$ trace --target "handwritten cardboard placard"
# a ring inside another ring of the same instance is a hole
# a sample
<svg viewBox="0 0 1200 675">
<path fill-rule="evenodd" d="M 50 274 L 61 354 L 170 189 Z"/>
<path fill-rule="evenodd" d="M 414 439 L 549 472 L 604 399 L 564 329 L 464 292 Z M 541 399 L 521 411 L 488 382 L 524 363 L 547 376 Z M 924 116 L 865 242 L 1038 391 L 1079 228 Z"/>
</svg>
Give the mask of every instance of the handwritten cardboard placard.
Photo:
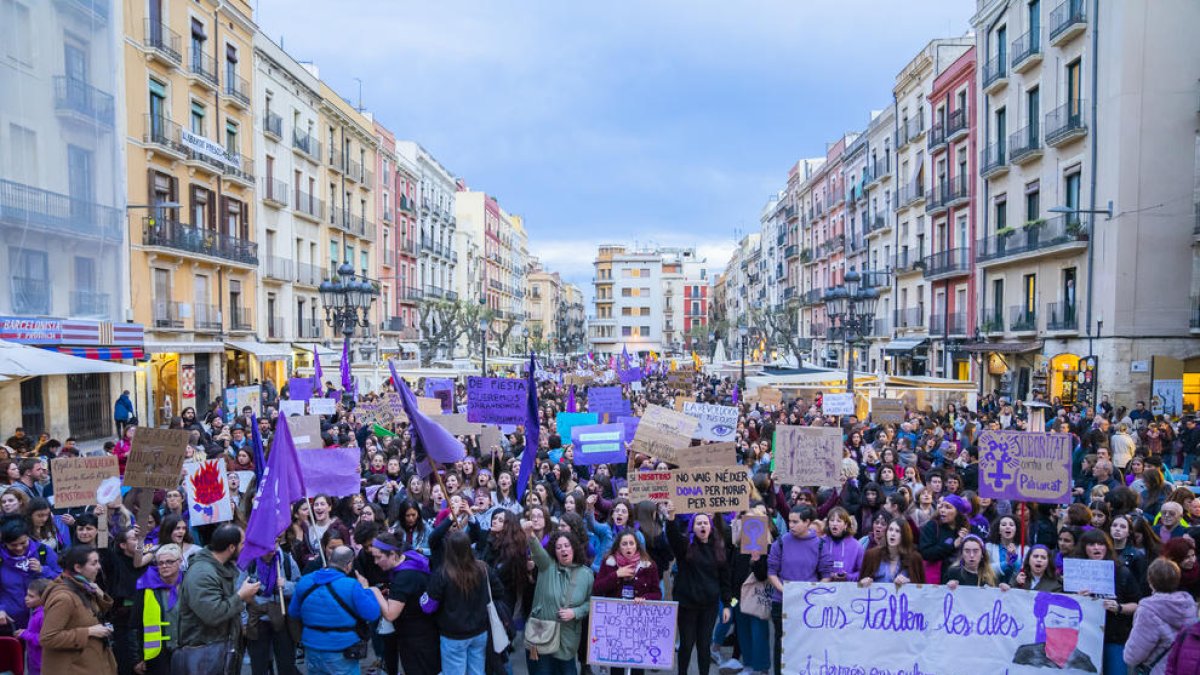
<svg viewBox="0 0 1200 675">
<path fill-rule="evenodd" d="M 599 425 L 573 426 L 571 432 L 571 442 L 574 448 L 574 463 L 588 465 L 612 463 L 624 463 L 627 458 L 623 437 L 624 437 L 624 424 L 601 424 Z"/>
<path fill-rule="evenodd" d="M 1087 591 L 1094 595 L 1109 597 L 1115 597 L 1115 571 L 1114 562 L 1110 560 L 1099 560 L 1068 558 L 1063 558 L 1063 591 L 1075 593 L 1083 591 Z"/>
<path fill-rule="evenodd" d="M 854 396 L 852 393 L 825 393 L 822 399 L 822 414 L 827 415 L 831 415 L 846 416 L 855 415 Z"/>
<path fill-rule="evenodd" d="M 777 389 L 770 387 L 760 387 L 757 391 L 760 404 L 771 406 L 778 406 L 783 404 L 783 392 Z"/>
<path fill-rule="evenodd" d="M 585 387 L 590 385 L 594 381 L 594 377 L 590 375 L 579 375 L 568 375 L 564 377 L 564 383 L 567 387 L 573 385 L 579 387 Z"/>
<path fill-rule="evenodd" d="M 684 412 L 686 404 L 695 402 L 695 396 L 676 396 L 674 399 L 674 407 L 677 412 Z"/>
<path fill-rule="evenodd" d="M 139 427 L 135 433 L 127 463 L 123 482 L 126 487 L 170 490 L 179 487 L 182 468 L 191 431 L 182 430 L 160 429 L 148 427 Z"/>
<path fill-rule="evenodd" d="M 468 421 L 479 423 L 506 424 L 525 424 L 527 420 L 528 384 L 525 379 L 511 378 L 499 378 L 467 377 Z"/>
<path fill-rule="evenodd" d="M 724 466 L 737 464 L 736 443 L 732 442 L 720 443 L 704 444 L 676 449 L 677 466 L 681 467 L 698 466 Z"/>
<path fill-rule="evenodd" d="M 416 397 L 419 412 L 428 416 L 435 416 L 443 413 L 443 401 L 437 398 L 423 397 Z"/>
<path fill-rule="evenodd" d="M 740 552 L 747 554 L 767 554 L 771 543 L 771 537 L 768 517 L 764 515 L 746 515 L 741 518 Z"/>
<path fill-rule="evenodd" d="M 650 601 L 636 601 L 593 596 L 590 601 L 587 643 L 587 663 L 591 665 L 673 671 L 675 667 L 675 646 L 678 606 L 678 602 Z"/>
<path fill-rule="evenodd" d="M 1068 503 L 1071 499 L 1071 481 L 1070 466 L 1072 450 L 1072 441 L 1070 435 L 1033 432 L 985 430 L 979 436 L 979 493 L 981 497 L 1052 503 Z"/>
<path fill-rule="evenodd" d="M 97 491 L 104 481 L 119 476 L 119 464 L 114 454 L 73 458 L 56 458 L 51 461 L 51 472 L 54 488 L 54 508 L 89 507 L 97 504 Z"/>
<path fill-rule="evenodd" d="M 690 391 L 692 387 L 694 379 L 694 373 L 689 370 L 677 370 L 668 372 L 667 377 L 668 385 L 672 388 L 686 391 Z"/>
<path fill-rule="evenodd" d="M 941 585 L 906 584 L 900 587 L 877 583 L 865 588 L 853 583 L 786 582 L 783 593 L 782 670 L 787 673 L 913 673 L 1039 675 L 1053 671 L 1077 673 L 1099 673 L 1103 663 L 1105 613 L 1101 599 L 1061 594 L 991 588 L 960 587 L 954 592 Z M 1072 649 L 1059 656 L 1062 668 L 1049 657 L 1046 628 L 1053 627 Z"/>
<path fill-rule="evenodd" d="M 784 484 L 807 486 L 836 487 L 841 485 L 842 433 L 838 427 L 822 427 L 782 425 L 776 427 L 773 446 L 774 471 L 777 481 Z"/>
<path fill-rule="evenodd" d="M 337 411 L 337 400 L 330 398 L 313 398 L 308 401 L 308 412 L 313 415 L 334 415 Z"/>
<path fill-rule="evenodd" d="M 403 405 L 402 398 L 399 393 L 392 391 L 386 393 L 384 397 L 385 407 L 389 409 L 392 415 L 392 421 L 395 423 L 408 422 L 408 417 L 404 410 Z"/>
<path fill-rule="evenodd" d="M 676 449 L 688 446 L 699 422 L 691 416 L 659 406 L 650 405 L 644 412 L 629 450 L 672 462 L 676 457 Z"/>
<path fill-rule="evenodd" d="M 658 503 L 666 503 L 670 501 L 675 479 L 671 471 L 640 471 L 630 474 L 628 478 L 629 498 L 631 503 L 636 504 L 642 501 L 652 501 Z"/>
<path fill-rule="evenodd" d="M 303 449 L 324 448 L 324 443 L 321 432 L 321 426 L 320 417 L 313 415 L 289 418 L 288 425 L 296 449 Z"/>
<path fill-rule="evenodd" d="M 464 414 L 444 414 L 444 415 L 431 416 L 431 420 L 441 426 L 453 435 L 458 436 L 467 436 L 476 435 L 480 433 L 482 429 L 482 424 L 468 422 L 468 416 Z"/>
<path fill-rule="evenodd" d="M 736 431 L 739 414 L 738 408 L 735 407 L 693 402 L 684 402 L 683 412 L 698 419 L 700 423 L 698 430 L 698 437 L 706 441 L 728 441 L 733 439 Z"/>
<path fill-rule="evenodd" d="M 902 423 L 905 419 L 905 409 L 903 400 L 872 397 L 870 399 L 871 417 L 872 421 L 879 424 L 892 423 Z"/>
<path fill-rule="evenodd" d="M 354 408 L 354 414 L 357 421 L 362 424 L 368 426 L 380 423 L 380 412 L 381 404 L 377 401 L 359 401 Z"/>
<path fill-rule="evenodd" d="M 750 494 L 750 481 L 748 467 L 735 465 L 731 466 L 703 467 L 678 469 L 672 471 L 674 484 L 672 488 L 671 502 L 678 514 L 697 513 L 734 512 L 741 513 L 749 508 Z"/>
<path fill-rule="evenodd" d="M 501 439 L 502 433 L 499 427 L 485 424 L 481 427 L 479 445 L 481 451 L 485 456 L 494 450 L 498 452 L 502 452 Z"/>
</svg>

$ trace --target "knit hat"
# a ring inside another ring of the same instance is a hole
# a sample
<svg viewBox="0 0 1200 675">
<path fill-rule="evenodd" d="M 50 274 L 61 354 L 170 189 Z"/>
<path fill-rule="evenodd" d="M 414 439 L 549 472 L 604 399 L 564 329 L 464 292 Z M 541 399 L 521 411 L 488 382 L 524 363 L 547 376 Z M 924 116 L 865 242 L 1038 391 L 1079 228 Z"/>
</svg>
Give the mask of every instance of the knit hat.
<svg viewBox="0 0 1200 675">
<path fill-rule="evenodd" d="M 943 497 L 943 500 L 950 504 L 960 513 L 964 515 L 970 514 L 972 508 L 969 502 L 964 498 L 958 495 L 950 494 Z"/>
</svg>

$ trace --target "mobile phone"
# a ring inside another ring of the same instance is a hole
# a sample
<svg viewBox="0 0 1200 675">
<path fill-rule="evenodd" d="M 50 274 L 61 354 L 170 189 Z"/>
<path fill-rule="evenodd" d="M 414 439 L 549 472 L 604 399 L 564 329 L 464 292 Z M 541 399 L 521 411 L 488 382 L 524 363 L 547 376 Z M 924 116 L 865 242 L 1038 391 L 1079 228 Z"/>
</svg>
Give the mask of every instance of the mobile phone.
<svg viewBox="0 0 1200 675">
<path fill-rule="evenodd" d="M 259 577 L 257 571 L 252 571 L 248 576 L 248 581 L 251 583 L 259 583 Z"/>
</svg>

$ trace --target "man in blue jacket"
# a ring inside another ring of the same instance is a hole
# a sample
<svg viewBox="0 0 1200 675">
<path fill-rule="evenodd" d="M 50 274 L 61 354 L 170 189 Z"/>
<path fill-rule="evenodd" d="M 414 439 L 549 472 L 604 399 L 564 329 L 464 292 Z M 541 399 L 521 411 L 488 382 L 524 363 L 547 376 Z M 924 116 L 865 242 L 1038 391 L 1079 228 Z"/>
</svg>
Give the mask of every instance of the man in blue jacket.
<svg viewBox="0 0 1200 675">
<path fill-rule="evenodd" d="M 134 407 L 128 390 L 124 390 L 117 400 L 114 406 L 114 421 L 116 422 L 118 438 L 123 438 L 125 427 L 133 422 L 135 415 Z"/>
<path fill-rule="evenodd" d="M 307 671 L 310 675 L 356 675 L 360 672 L 359 661 L 366 656 L 366 641 L 369 637 L 369 625 L 380 617 L 380 607 L 364 578 L 350 576 L 356 554 L 349 548 L 341 545 L 328 556 L 328 566 L 303 577 L 296 585 L 288 611 L 303 624 L 302 643 L 305 648 Z"/>
</svg>

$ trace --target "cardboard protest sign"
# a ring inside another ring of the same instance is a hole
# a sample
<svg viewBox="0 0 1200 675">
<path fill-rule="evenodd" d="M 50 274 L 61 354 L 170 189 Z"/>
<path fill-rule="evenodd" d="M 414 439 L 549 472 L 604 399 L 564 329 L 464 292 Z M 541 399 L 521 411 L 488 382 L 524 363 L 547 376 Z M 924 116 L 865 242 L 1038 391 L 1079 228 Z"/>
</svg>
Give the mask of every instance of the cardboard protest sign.
<svg viewBox="0 0 1200 675">
<path fill-rule="evenodd" d="M 630 450 L 671 462 L 676 458 L 676 449 L 688 446 L 699 423 L 696 419 L 688 415 L 658 406 L 651 405 L 647 408 L 638 425 Z"/>
<path fill-rule="evenodd" d="M 872 397 L 870 399 L 871 417 L 872 421 L 879 424 L 892 423 L 902 423 L 905 419 L 905 409 L 903 400 Z"/>
<path fill-rule="evenodd" d="M 678 606 L 678 602 L 636 601 L 593 596 L 590 601 L 587 643 L 587 663 L 591 665 L 673 671 L 675 667 L 675 646 Z"/>
<path fill-rule="evenodd" d="M 418 409 L 422 414 L 429 416 L 441 415 L 444 411 L 442 400 L 436 398 L 420 397 L 416 397 Z"/>
<path fill-rule="evenodd" d="M 741 535 L 739 544 L 741 553 L 750 554 L 758 553 L 766 555 L 771 543 L 771 539 L 768 516 L 762 515 L 746 515 L 741 517 Z"/>
<path fill-rule="evenodd" d="M 1063 591 L 1077 593 L 1083 591 L 1087 591 L 1094 595 L 1106 597 L 1115 597 L 1115 571 L 1114 562 L 1110 560 L 1099 560 L 1063 558 Z"/>
<path fill-rule="evenodd" d="M 960 587 L 953 591 L 939 585 L 906 584 L 900 587 L 877 583 L 865 588 L 852 583 L 788 582 L 783 588 L 782 672 L 877 673 L 995 673 L 1040 675 L 1052 670 L 1099 673 L 1103 662 L 1105 613 L 1101 599 L 1013 589 L 1006 592 L 995 588 Z M 1055 628 L 1053 646 L 1047 638 L 1049 626 Z M 1074 649 L 1053 649 L 1066 643 Z"/>
<path fill-rule="evenodd" d="M 337 400 L 330 398 L 313 398 L 308 401 L 308 412 L 313 415 L 332 415 L 336 414 Z"/>
<path fill-rule="evenodd" d="M 392 413 L 392 419 L 393 423 L 408 422 L 407 414 L 404 411 L 402 399 L 399 393 L 392 391 L 385 393 L 384 400 L 385 407 Z"/>
<path fill-rule="evenodd" d="M 984 497 L 1048 503 L 1066 503 L 1071 501 L 1071 481 L 1070 466 L 1072 450 L 1072 441 L 1070 435 L 1008 430 L 1004 431 L 985 430 L 979 436 L 979 496 Z"/>
<path fill-rule="evenodd" d="M 573 385 L 579 387 L 585 387 L 590 385 L 594 380 L 593 376 L 589 375 L 577 375 L 568 375 L 564 377 L 564 383 L 567 387 Z"/>
<path fill-rule="evenodd" d="M 359 401 L 354 408 L 354 413 L 355 417 L 359 423 L 370 426 L 380 423 L 379 411 L 381 407 L 379 401 Z"/>
<path fill-rule="evenodd" d="M 572 429 L 576 426 L 585 426 L 599 424 L 599 416 L 594 413 L 575 413 L 561 412 L 556 414 L 556 429 L 557 433 L 564 444 L 571 442 L 572 436 Z"/>
<path fill-rule="evenodd" d="M 694 373 L 689 370 L 676 370 L 667 372 L 667 379 L 668 385 L 672 388 L 686 391 L 690 391 L 692 387 L 694 379 Z"/>
<path fill-rule="evenodd" d="M 676 411 L 683 412 L 687 404 L 695 402 L 695 396 L 674 396 L 674 407 Z"/>
<path fill-rule="evenodd" d="M 483 425 L 480 433 L 479 446 L 482 453 L 485 457 L 494 449 L 498 452 L 502 451 L 501 440 L 502 433 L 499 427 L 492 425 Z"/>
<path fill-rule="evenodd" d="M 53 503 L 55 508 L 89 507 L 97 504 L 97 492 L 104 481 L 119 476 L 119 460 L 113 455 L 94 456 L 73 458 L 68 457 L 51 459 L 51 474 L 54 488 Z"/>
<path fill-rule="evenodd" d="M 670 502 L 674 484 L 674 478 L 671 471 L 639 471 L 628 475 L 629 498 L 631 503 L 636 504 L 642 501 L 652 501 L 658 503 Z"/>
<path fill-rule="evenodd" d="M 437 399 L 441 407 L 441 412 L 448 413 L 454 412 L 454 398 L 455 384 L 453 379 L 447 378 L 426 378 L 424 385 L 424 397 Z"/>
<path fill-rule="evenodd" d="M 825 393 L 822 398 L 822 414 L 844 416 L 855 415 L 854 396 L 852 393 Z"/>
<path fill-rule="evenodd" d="M 233 513 L 224 461 L 220 459 L 214 459 L 189 464 L 184 483 L 187 493 L 190 522 L 194 525 L 212 524 L 232 520 Z"/>
<path fill-rule="evenodd" d="M 237 402 L 237 409 L 234 416 L 241 414 L 246 407 L 250 407 L 255 414 L 261 414 L 260 406 L 261 390 L 260 386 L 254 385 L 237 388 L 236 398 Z"/>
<path fill-rule="evenodd" d="M 618 386 L 610 387 L 590 387 L 587 393 L 588 405 L 588 412 L 601 414 L 606 413 L 618 414 L 624 411 L 622 389 Z"/>
<path fill-rule="evenodd" d="M 290 431 L 296 448 L 301 449 L 322 448 L 324 444 L 321 433 L 320 417 L 310 415 L 288 419 L 288 427 Z"/>
<path fill-rule="evenodd" d="M 739 465 L 730 466 L 685 468 L 672 471 L 674 483 L 671 494 L 671 502 L 678 514 L 694 513 L 741 512 L 749 509 L 750 493 L 749 468 Z"/>
<path fill-rule="evenodd" d="M 781 425 L 776 427 L 773 446 L 774 452 L 773 459 L 776 481 L 785 484 L 807 486 L 836 487 L 841 485 L 842 433 L 839 427 L 822 427 Z"/>
<path fill-rule="evenodd" d="M 685 402 L 683 406 L 683 412 L 694 417 L 699 420 L 698 437 L 707 441 L 727 441 L 733 439 L 736 431 L 739 413 L 736 407 L 693 402 Z"/>
<path fill-rule="evenodd" d="M 783 392 L 777 389 L 770 387 L 760 387 L 758 390 L 758 397 L 761 404 L 768 406 L 778 406 L 783 404 Z"/>
<path fill-rule="evenodd" d="M 506 424 L 525 424 L 527 419 L 528 384 L 525 379 L 513 378 L 499 378 L 467 377 L 468 421 L 479 423 Z"/>
<path fill-rule="evenodd" d="M 281 400 L 279 403 L 280 414 L 287 417 L 302 416 L 306 414 L 306 401 L 302 400 Z"/>
<path fill-rule="evenodd" d="M 736 449 L 736 444 L 732 442 L 726 442 L 684 447 L 676 450 L 676 465 L 680 467 L 699 466 L 722 466 L 737 464 Z"/>
<path fill-rule="evenodd" d="M 148 427 L 137 427 L 127 462 L 124 478 L 124 487 L 171 490 L 178 487 L 187 447 L 191 432 L 184 430 L 159 429 Z"/>
<path fill-rule="evenodd" d="M 574 448 L 574 464 L 587 464 L 624 463 L 627 458 L 624 442 L 624 424 L 601 424 L 599 425 L 573 426 L 572 431 L 571 442 Z"/>
<path fill-rule="evenodd" d="M 468 421 L 468 416 L 464 414 L 445 414 L 431 417 L 431 420 L 444 428 L 453 435 L 458 436 L 470 436 L 479 434 L 483 428 L 481 424 L 472 423 Z"/>
<path fill-rule="evenodd" d="M 319 494 L 325 494 L 335 497 L 341 497 L 360 493 L 362 480 L 359 462 L 360 452 L 357 447 L 336 447 L 330 448 L 296 450 L 305 484 L 306 496 L 312 498 Z"/>
</svg>

